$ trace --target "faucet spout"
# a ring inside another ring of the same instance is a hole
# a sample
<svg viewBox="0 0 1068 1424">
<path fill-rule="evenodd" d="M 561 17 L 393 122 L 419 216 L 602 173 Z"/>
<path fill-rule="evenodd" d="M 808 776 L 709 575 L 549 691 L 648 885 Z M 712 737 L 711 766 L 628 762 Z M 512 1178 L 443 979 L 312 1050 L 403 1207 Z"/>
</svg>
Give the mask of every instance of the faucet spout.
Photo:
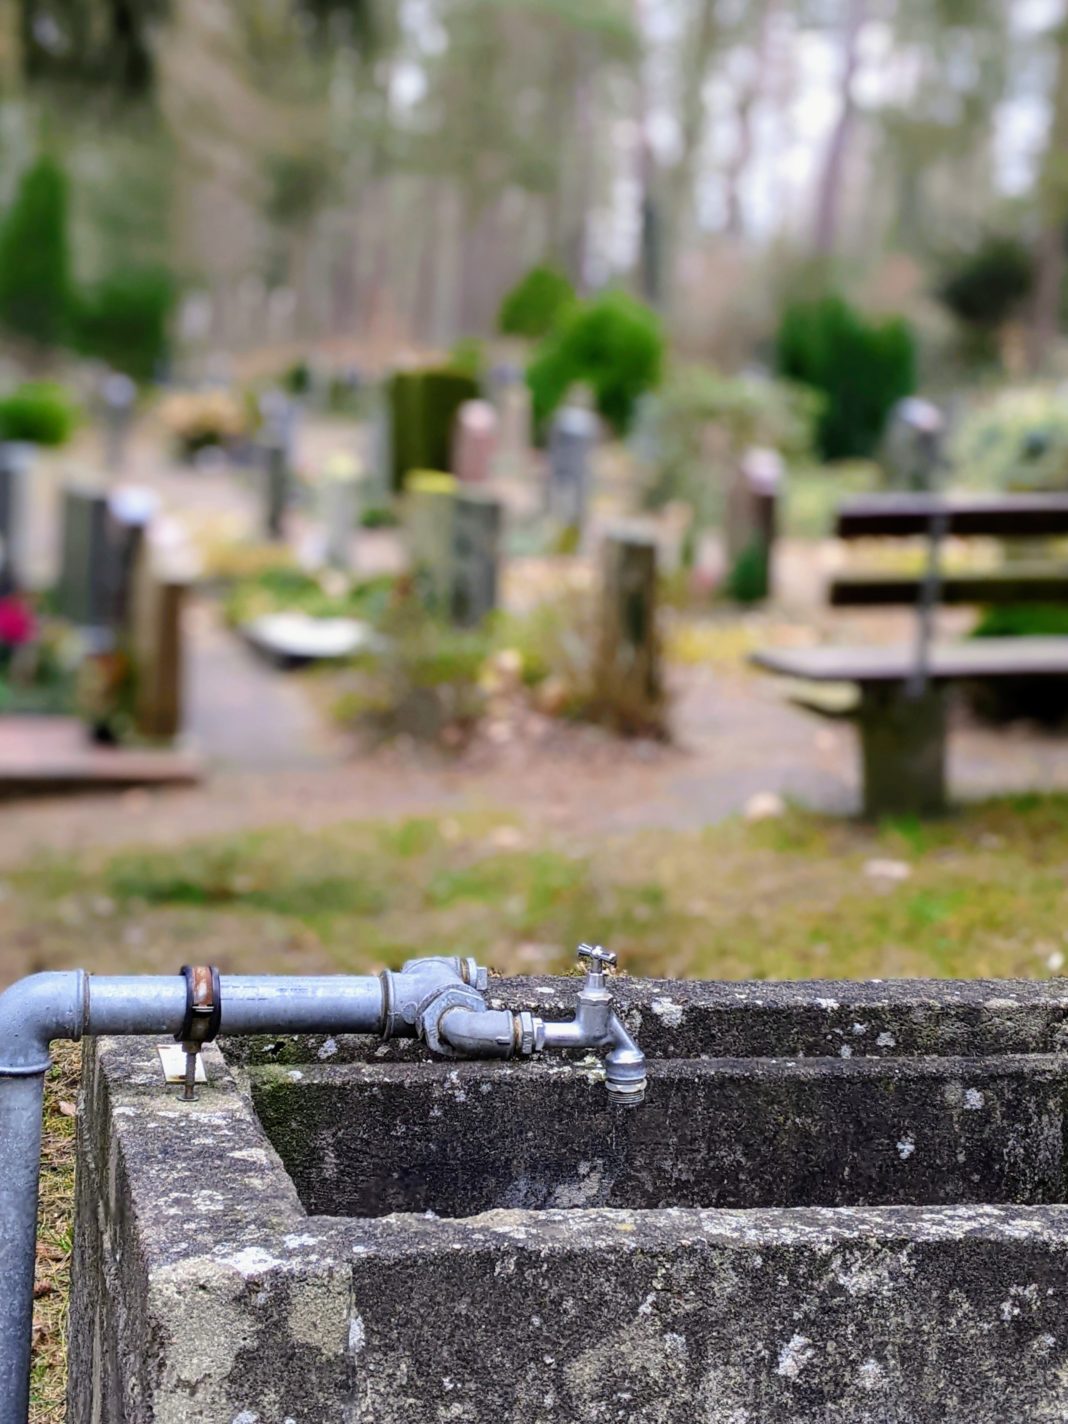
<svg viewBox="0 0 1068 1424">
<path fill-rule="evenodd" d="M 612 996 L 605 983 L 605 973 L 615 965 L 615 956 L 599 946 L 581 945 L 578 952 L 589 964 L 586 981 L 579 995 L 574 1019 L 568 1022 L 549 1022 L 535 1019 L 535 1049 L 553 1048 L 561 1050 L 584 1048 L 610 1050 L 605 1060 L 606 1086 L 614 1102 L 621 1106 L 636 1106 L 643 1102 L 647 1084 L 645 1056 L 612 1007 Z"/>
</svg>

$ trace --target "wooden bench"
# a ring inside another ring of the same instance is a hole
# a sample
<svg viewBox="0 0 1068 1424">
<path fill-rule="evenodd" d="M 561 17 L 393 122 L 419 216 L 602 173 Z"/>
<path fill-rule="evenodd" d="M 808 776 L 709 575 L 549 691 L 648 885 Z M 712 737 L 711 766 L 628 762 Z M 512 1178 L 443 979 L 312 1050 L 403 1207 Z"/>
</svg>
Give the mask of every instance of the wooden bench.
<svg viewBox="0 0 1068 1424">
<path fill-rule="evenodd" d="M 886 647 L 870 645 L 758 651 L 751 659 L 760 668 L 812 685 L 849 683 L 858 691 L 853 714 L 860 733 L 864 813 L 869 816 L 940 813 L 946 806 L 946 689 L 955 682 L 1068 678 L 1068 637 L 983 638 L 948 644 L 933 641 L 934 621 L 938 605 L 1048 603 L 1068 600 L 1068 565 L 1017 562 L 989 571 L 945 572 L 941 566 L 941 541 L 947 536 L 983 536 L 1017 541 L 1068 536 L 1068 496 L 1048 495 L 940 497 L 920 494 L 889 494 L 851 499 L 838 510 L 837 533 L 842 539 L 926 537 L 926 568 L 916 573 L 850 572 L 834 578 L 828 596 L 834 607 L 915 606 L 918 615 L 912 644 Z M 797 699 L 814 711 L 831 711 L 814 699 Z"/>
</svg>

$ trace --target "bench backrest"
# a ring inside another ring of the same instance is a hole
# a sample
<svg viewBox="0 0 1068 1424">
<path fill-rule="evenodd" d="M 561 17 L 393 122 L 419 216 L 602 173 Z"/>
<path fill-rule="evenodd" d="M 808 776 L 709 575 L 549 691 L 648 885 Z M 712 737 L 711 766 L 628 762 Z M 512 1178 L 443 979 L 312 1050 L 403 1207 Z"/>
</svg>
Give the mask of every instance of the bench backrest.
<svg viewBox="0 0 1068 1424">
<path fill-rule="evenodd" d="M 838 510 L 836 533 L 844 540 L 872 537 L 913 537 L 927 534 L 935 515 L 944 515 L 946 534 L 960 536 L 984 536 L 1019 539 L 1055 537 L 1068 534 L 1068 495 L 970 496 L 943 497 L 920 494 L 888 494 L 858 497 L 844 502 Z"/>
</svg>

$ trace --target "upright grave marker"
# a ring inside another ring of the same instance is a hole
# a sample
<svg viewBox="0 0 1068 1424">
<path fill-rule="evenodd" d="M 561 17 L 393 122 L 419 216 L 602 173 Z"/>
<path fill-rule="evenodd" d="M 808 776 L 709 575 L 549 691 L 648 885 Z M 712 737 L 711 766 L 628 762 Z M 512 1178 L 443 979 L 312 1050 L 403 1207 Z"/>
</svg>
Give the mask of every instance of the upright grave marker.
<svg viewBox="0 0 1068 1424">
<path fill-rule="evenodd" d="M 63 491 L 62 511 L 61 566 L 58 592 L 60 612 L 73 623 L 85 628 L 101 628 L 112 625 L 114 613 L 115 564 L 111 532 L 108 496 L 105 492 L 86 484 L 70 484 Z"/>
<path fill-rule="evenodd" d="M 0 442 L 0 597 L 16 591 L 24 584 L 24 564 L 28 552 L 24 546 L 28 536 L 29 494 L 28 484 L 33 461 L 33 447 L 19 442 Z"/>
<path fill-rule="evenodd" d="M 580 537 L 584 529 L 589 498 L 590 466 L 598 434 L 598 420 L 592 411 L 579 406 L 563 406 L 556 413 L 550 426 L 548 503 L 550 518 L 561 529 L 575 531 Z"/>
<path fill-rule="evenodd" d="M 452 471 L 463 484 L 487 483 L 491 478 L 498 444 L 498 418 L 493 406 L 482 399 L 463 402 L 457 412 L 453 435 L 452 460 Z"/>
<path fill-rule="evenodd" d="M 119 473 L 124 465 L 127 441 L 137 395 L 137 386 L 130 377 L 121 372 L 111 371 L 104 378 L 101 388 L 101 401 L 104 429 L 104 451 L 105 467 L 109 472 Z"/>
<path fill-rule="evenodd" d="M 487 494 L 470 490 L 462 490 L 457 493 L 454 507 L 453 566 L 451 617 L 461 627 L 477 627 L 497 607 L 503 521 L 503 507 L 499 500 Z"/>
<path fill-rule="evenodd" d="M 741 602 L 754 602 L 766 599 L 771 591 L 778 502 L 784 482 L 784 464 L 778 452 L 771 449 L 752 447 L 745 452 L 738 464 L 729 490 L 725 528 L 728 592 Z"/>
<path fill-rule="evenodd" d="M 409 477 L 406 501 L 406 521 L 410 558 L 420 595 L 431 610 L 463 627 L 477 626 L 497 605 L 503 513 L 501 502 L 484 492 L 462 489 L 454 477 L 437 472 L 419 471 Z"/>
<path fill-rule="evenodd" d="M 135 675 L 135 722 L 140 735 L 157 739 L 172 739 L 181 730 L 184 692 L 183 617 L 189 581 L 182 572 L 156 545 L 150 537 L 142 541 L 138 557 L 127 631 Z"/>
<path fill-rule="evenodd" d="M 359 520 L 362 482 L 360 465 L 354 457 L 340 450 L 330 456 L 324 467 L 319 489 L 319 510 L 323 531 L 323 556 L 327 565 L 342 572 L 350 572 L 353 566 L 353 545 Z"/>
<path fill-rule="evenodd" d="M 597 697 L 623 731 L 657 730 L 662 720 L 663 692 L 657 623 L 657 551 L 655 538 L 648 533 L 622 528 L 608 535 L 604 548 L 604 576 L 600 636 L 597 661 Z"/>
</svg>

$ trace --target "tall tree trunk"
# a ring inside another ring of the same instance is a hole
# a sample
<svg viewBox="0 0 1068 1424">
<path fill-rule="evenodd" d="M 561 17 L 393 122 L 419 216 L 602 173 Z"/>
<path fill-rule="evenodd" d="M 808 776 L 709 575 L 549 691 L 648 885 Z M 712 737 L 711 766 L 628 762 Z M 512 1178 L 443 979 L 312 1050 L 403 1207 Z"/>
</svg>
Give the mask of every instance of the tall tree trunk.
<svg viewBox="0 0 1068 1424">
<path fill-rule="evenodd" d="M 662 243 L 662 217 L 659 198 L 657 165 L 651 137 L 651 106 L 647 65 L 648 45 L 645 19 L 647 7 L 645 0 L 634 0 L 634 26 L 641 45 L 635 76 L 635 124 L 637 136 L 635 163 L 640 226 L 638 260 L 638 286 L 643 299 L 658 308 L 663 300 Z"/>
<path fill-rule="evenodd" d="M 867 20 L 870 0 L 848 0 L 848 8 L 842 36 L 842 59 L 839 112 L 829 139 L 818 190 L 813 239 L 814 251 L 823 257 L 832 255 L 837 245 L 841 206 L 842 185 L 849 148 L 856 119 L 854 84 L 859 62 L 859 44 Z"/>
<path fill-rule="evenodd" d="M 1044 365 L 1058 332 L 1062 289 L 1065 272 L 1065 245 L 1068 234 L 1068 8 L 1066 4 L 1056 35 L 1057 58 L 1048 140 L 1039 181 L 1039 197 L 1042 216 L 1042 230 L 1038 246 L 1036 279 L 1028 347 L 1030 367 L 1037 371 Z"/>
<path fill-rule="evenodd" d="M 741 200 L 741 185 L 752 156 L 753 148 L 752 118 L 754 109 L 763 95 L 768 66 L 768 55 L 771 32 L 777 8 L 777 0 L 764 0 L 759 19 L 759 29 L 755 47 L 753 67 L 747 81 L 740 87 L 735 108 L 737 139 L 725 173 L 726 199 L 726 234 L 733 239 L 740 240 L 744 235 L 744 217 Z"/>
<path fill-rule="evenodd" d="M 697 11 L 683 60 L 682 83 L 680 102 L 680 153 L 669 182 L 667 225 L 669 233 L 667 284 L 673 295 L 673 306 L 677 305 L 680 295 L 677 269 L 681 254 L 691 237 L 694 211 L 696 165 L 705 132 L 704 86 L 717 38 L 717 0 L 697 0 Z"/>
</svg>

